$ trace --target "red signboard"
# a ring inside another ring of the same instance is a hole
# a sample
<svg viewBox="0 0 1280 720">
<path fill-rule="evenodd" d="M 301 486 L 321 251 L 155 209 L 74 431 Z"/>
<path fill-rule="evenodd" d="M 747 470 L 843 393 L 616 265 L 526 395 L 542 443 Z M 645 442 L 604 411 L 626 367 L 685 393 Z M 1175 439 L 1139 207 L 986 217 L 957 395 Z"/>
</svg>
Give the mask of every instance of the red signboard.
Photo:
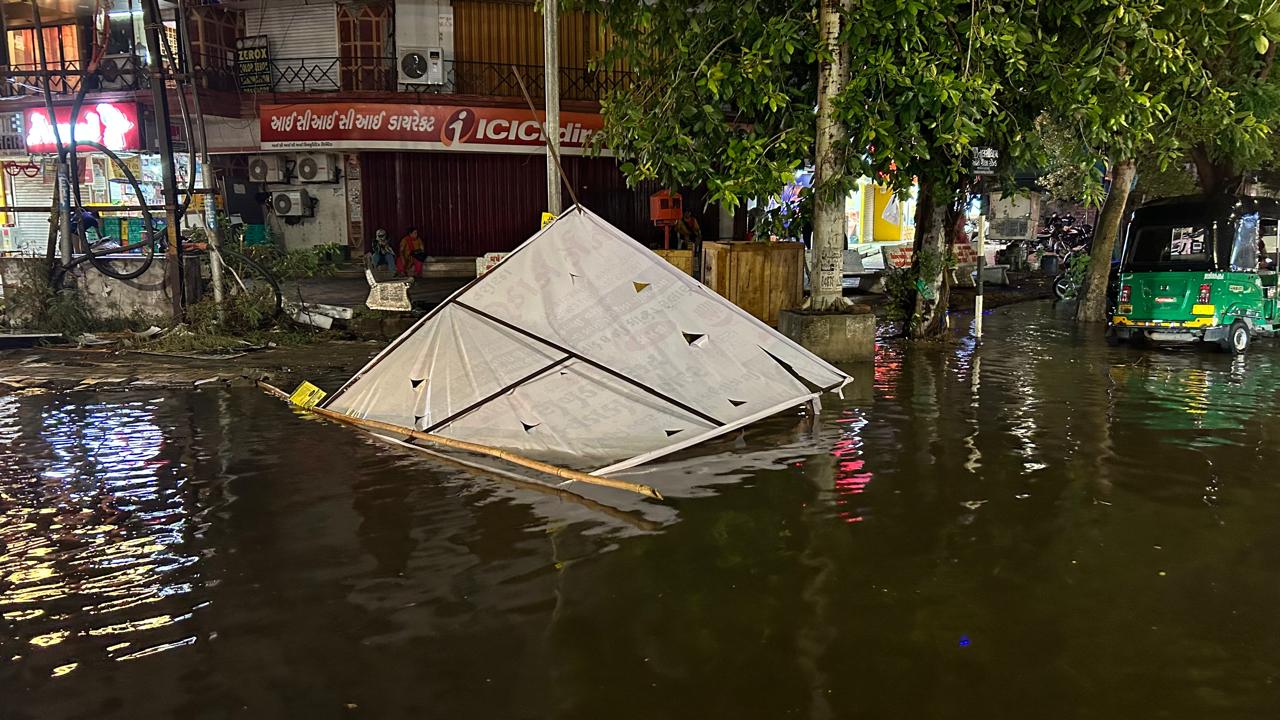
<svg viewBox="0 0 1280 720">
<path fill-rule="evenodd" d="M 143 149 L 137 105 L 132 103 L 85 103 L 81 108 L 75 130 L 76 141 L 86 140 L 99 143 L 114 151 L 135 151 Z M 53 128 L 45 108 L 32 108 L 24 111 L 25 141 L 27 152 L 34 154 L 57 153 Z M 70 107 L 55 107 L 58 136 L 65 145 L 71 138 Z M 79 145 L 76 152 L 91 152 L 96 149 L 86 145 Z"/>
<path fill-rule="evenodd" d="M 260 143 L 263 150 L 366 149 L 438 150 L 537 153 L 544 147 L 541 118 L 536 118 L 526 109 L 374 103 L 303 103 L 284 105 L 262 105 L 260 113 Z M 598 114 L 563 112 L 560 117 L 561 146 L 565 154 L 581 154 L 604 125 Z"/>
</svg>

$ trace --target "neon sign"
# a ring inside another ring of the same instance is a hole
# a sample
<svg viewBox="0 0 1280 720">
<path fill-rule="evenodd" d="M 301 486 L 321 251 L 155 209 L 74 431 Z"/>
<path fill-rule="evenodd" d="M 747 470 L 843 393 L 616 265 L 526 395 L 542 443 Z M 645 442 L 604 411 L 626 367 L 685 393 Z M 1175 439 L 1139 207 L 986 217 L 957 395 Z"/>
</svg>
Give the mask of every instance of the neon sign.
<svg viewBox="0 0 1280 720">
<path fill-rule="evenodd" d="M 85 140 L 99 143 L 114 151 L 134 151 L 142 149 L 142 140 L 136 104 L 104 102 L 85 105 L 81 108 L 75 130 L 77 141 Z M 34 154 L 57 153 L 54 130 L 45 108 L 34 108 L 24 111 L 26 152 Z M 57 107 L 55 111 L 58 135 L 65 145 L 71 137 L 70 107 Z M 80 143 L 76 152 L 92 152 L 96 149 Z"/>
</svg>

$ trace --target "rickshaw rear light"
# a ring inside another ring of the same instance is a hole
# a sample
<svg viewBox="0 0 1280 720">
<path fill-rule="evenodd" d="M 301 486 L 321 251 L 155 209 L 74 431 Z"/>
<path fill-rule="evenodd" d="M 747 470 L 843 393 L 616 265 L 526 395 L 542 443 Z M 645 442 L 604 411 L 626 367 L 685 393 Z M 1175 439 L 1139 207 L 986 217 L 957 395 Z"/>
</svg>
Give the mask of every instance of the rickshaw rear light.
<svg viewBox="0 0 1280 720">
<path fill-rule="evenodd" d="M 1207 304 L 1211 302 L 1211 284 L 1202 284 L 1199 289 L 1199 293 L 1198 304 Z"/>
<path fill-rule="evenodd" d="M 1127 285 L 1123 285 L 1119 293 L 1118 302 L 1121 303 L 1126 303 L 1130 302 L 1131 296 L 1131 286 Z"/>
</svg>

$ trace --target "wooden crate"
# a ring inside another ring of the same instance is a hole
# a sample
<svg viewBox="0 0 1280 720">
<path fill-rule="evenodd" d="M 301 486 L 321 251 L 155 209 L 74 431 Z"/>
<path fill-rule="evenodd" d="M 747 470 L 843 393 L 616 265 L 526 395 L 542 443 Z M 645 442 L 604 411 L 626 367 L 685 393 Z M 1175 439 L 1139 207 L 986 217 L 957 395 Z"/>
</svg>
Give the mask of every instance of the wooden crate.
<svg viewBox="0 0 1280 720">
<path fill-rule="evenodd" d="M 693 275 L 693 250 L 671 250 L 657 249 L 654 252 L 681 271 L 691 276 Z"/>
<path fill-rule="evenodd" d="M 799 308 L 803 301 L 804 246 L 800 243 L 703 242 L 702 279 L 711 289 L 771 326 L 777 326 L 779 310 Z"/>
</svg>

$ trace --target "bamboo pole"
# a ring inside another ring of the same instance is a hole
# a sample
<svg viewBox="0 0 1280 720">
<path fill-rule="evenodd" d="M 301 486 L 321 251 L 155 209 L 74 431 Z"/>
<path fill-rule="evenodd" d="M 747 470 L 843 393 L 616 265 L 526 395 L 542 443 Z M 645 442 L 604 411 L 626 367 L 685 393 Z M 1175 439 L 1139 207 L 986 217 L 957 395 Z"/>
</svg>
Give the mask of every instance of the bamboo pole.
<svg viewBox="0 0 1280 720">
<path fill-rule="evenodd" d="M 582 472 L 560 467 L 522 456 L 512 452 L 489 446 L 440 436 L 380 421 L 359 418 L 318 407 L 311 407 L 302 409 L 325 418 L 364 429 L 407 437 L 441 446 L 500 459 L 510 463 L 569 481 L 580 482 L 627 491 L 662 500 L 662 495 L 652 486 L 590 475 Z M 263 381 L 258 381 L 258 386 L 270 394 L 289 402 L 290 396 L 282 390 Z"/>
</svg>

